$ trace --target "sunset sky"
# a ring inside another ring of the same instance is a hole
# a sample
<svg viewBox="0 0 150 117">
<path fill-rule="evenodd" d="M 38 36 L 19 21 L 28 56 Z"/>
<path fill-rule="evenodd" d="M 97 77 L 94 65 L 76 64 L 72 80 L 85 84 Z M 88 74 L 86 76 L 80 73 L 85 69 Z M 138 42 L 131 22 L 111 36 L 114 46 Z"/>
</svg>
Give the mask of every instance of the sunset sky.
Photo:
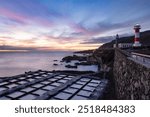
<svg viewBox="0 0 150 117">
<path fill-rule="evenodd" d="M 117 33 L 120 35 L 133 35 L 133 26 L 138 23 L 142 26 L 141 31 L 148 30 L 150 29 L 150 0 L 0 0 L 0 51 L 15 50 L 17 51 L 24 50 L 80 50 L 93 49 L 100 46 L 102 44 L 112 40 Z"/>
</svg>

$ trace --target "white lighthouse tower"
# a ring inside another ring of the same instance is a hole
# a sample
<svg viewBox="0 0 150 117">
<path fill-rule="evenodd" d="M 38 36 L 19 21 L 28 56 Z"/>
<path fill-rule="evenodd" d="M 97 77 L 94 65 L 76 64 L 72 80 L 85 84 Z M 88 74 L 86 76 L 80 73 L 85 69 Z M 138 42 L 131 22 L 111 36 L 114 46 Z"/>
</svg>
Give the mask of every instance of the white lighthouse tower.
<svg viewBox="0 0 150 117">
<path fill-rule="evenodd" d="M 138 24 L 137 23 L 134 27 L 135 35 L 133 47 L 140 47 L 141 45 L 140 41 L 139 43 L 140 36 L 140 32 L 141 26 Z"/>
</svg>

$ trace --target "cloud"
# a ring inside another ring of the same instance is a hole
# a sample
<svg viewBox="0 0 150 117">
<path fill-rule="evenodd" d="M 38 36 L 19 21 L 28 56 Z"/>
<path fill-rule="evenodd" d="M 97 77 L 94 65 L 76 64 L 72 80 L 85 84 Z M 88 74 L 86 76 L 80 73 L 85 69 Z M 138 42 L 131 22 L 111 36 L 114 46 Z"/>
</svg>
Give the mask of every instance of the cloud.
<svg viewBox="0 0 150 117">
<path fill-rule="evenodd" d="M 111 41 L 115 39 L 116 39 L 116 35 L 112 36 L 108 36 L 102 37 L 91 38 L 87 40 L 83 40 L 85 41 L 80 43 L 81 44 L 100 44 L 101 42 L 101 44 L 110 42 Z M 133 34 L 125 33 L 124 34 L 120 34 L 119 37 L 119 38 L 124 37 L 130 36 Z"/>
<path fill-rule="evenodd" d="M 147 25 L 147 22 L 149 22 L 150 15 L 144 15 L 135 19 L 123 21 L 117 22 L 113 22 L 115 23 L 111 22 L 103 21 L 95 23 L 94 23 L 90 25 L 89 26 L 84 24 L 85 23 L 79 25 L 83 25 L 80 27 L 84 27 L 91 36 L 100 35 L 110 35 L 109 31 L 110 32 L 112 32 L 111 35 L 116 35 L 118 33 L 122 34 L 120 35 L 127 33 L 131 33 L 133 32 L 132 29 L 134 25 L 138 23 L 139 24 L 141 24 L 142 28 L 142 30 L 146 29 Z"/>
<path fill-rule="evenodd" d="M 0 50 L 26 50 L 31 51 L 36 50 L 36 48 L 28 47 L 18 47 L 14 46 L 2 45 L 4 46 L 0 46 Z"/>
<path fill-rule="evenodd" d="M 102 43 L 106 43 L 114 39 L 114 37 L 112 36 L 109 36 L 105 37 L 101 37 L 88 39 L 88 41 L 85 40 L 85 41 L 80 44 L 95 44 Z"/>
<path fill-rule="evenodd" d="M 93 25 L 89 27 L 85 27 L 88 31 L 89 32 L 94 35 L 95 34 L 104 33 L 108 32 L 112 30 L 123 28 L 127 27 L 131 24 L 130 20 L 129 22 L 115 23 L 108 22 L 102 21 L 104 22 L 99 22 L 95 24 L 93 24 Z"/>
<path fill-rule="evenodd" d="M 26 17 L 20 14 L 18 14 L 14 12 L 7 9 L 1 8 L 0 9 L 0 14 L 8 18 L 12 21 L 16 22 L 20 24 L 26 24 L 25 18 Z"/>
<path fill-rule="evenodd" d="M 59 48 L 61 49 L 61 45 L 67 44 L 66 48 L 70 46 L 67 45 L 78 44 L 76 45 L 79 46 L 84 45 L 88 47 L 91 43 L 93 47 L 93 45 L 99 43 L 105 43 L 112 40 L 111 35 L 116 35 L 118 32 L 120 36 L 121 35 L 127 33 L 133 33 L 133 28 L 134 24 L 138 23 L 142 25 L 142 31 L 149 28 L 149 22 L 150 17 L 149 12 L 150 8 L 149 7 L 148 0 L 139 1 L 135 0 L 130 1 L 128 0 L 115 1 L 113 0 L 75 0 L 71 0 L 67 1 L 63 0 L 55 1 L 57 0 L 24 0 L 26 1 L 20 0 L 0 0 L 0 44 L 3 45 L 3 44 L 17 46 L 17 47 L 21 45 L 22 47 L 27 46 L 40 48 L 42 46 L 48 48 L 48 46 L 54 46 L 48 49 Z M 128 5 L 135 2 L 134 6 Z"/>
<path fill-rule="evenodd" d="M 50 10 L 45 6 L 41 4 L 37 0 L 36 2 L 31 0 L 30 1 L 28 0 L 24 2 L 23 2 L 19 0 L 12 0 L 14 1 L 8 0 L 1 0 L 0 8 L 0 12 L 1 16 L 7 17 L 10 21 L 15 22 L 19 24 L 25 25 L 30 24 L 28 25 L 33 24 L 47 26 L 52 26 L 54 24 L 54 20 L 57 18 L 63 17 L 61 13 L 60 15 L 57 11 L 51 10 Z"/>
<path fill-rule="evenodd" d="M 9 39 L 13 39 L 9 36 L 0 36 L 0 39 L 2 40 Z"/>
</svg>

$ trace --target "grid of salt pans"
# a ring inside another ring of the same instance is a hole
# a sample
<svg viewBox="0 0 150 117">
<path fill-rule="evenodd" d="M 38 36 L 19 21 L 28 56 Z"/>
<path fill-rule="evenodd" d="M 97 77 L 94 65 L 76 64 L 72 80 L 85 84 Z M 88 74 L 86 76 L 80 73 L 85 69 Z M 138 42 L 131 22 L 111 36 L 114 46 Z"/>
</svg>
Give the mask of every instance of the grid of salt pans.
<svg viewBox="0 0 150 117">
<path fill-rule="evenodd" d="M 73 75 L 69 75 L 64 73 L 55 72 L 43 71 L 38 71 L 34 72 L 31 72 L 24 74 L 12 77 L 4 78 L 0 78 L 0 100 L 35 100 L 33 99 L 42 100 L 83 100 L 94 99 L 98 99 L 102 98 L 107 87 L 108 81 L 105 79 L 100 79 L 93 77 Z"/>
</svg>

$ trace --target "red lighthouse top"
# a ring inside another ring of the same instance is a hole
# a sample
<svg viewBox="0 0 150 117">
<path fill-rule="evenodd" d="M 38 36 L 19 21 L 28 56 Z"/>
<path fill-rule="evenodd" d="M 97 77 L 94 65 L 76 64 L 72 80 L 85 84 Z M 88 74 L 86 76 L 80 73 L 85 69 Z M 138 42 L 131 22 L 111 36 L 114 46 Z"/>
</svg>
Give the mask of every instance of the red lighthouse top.
<svg viewBox="0 0 150 117">
<path fill-rule="evenodd" d="M 141 26 L 138 24 L 137 23 L 134 27 L 134 29 L 141 29 Z"/>
</svg>

